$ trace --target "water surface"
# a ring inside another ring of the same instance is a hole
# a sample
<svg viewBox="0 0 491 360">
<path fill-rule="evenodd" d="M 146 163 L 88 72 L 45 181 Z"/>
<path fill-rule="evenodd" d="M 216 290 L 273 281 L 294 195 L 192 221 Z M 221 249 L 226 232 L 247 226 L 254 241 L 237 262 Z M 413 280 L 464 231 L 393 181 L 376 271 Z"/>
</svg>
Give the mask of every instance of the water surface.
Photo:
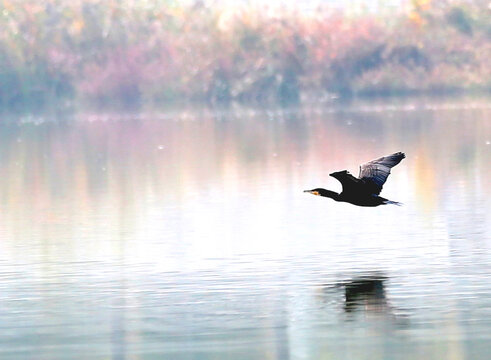
<svg viewBox="0 0 491 360">
<path fill-rule="evenodd" d="M 341 106 L 311 105 L 293 109 L 255 109 L 238 107 L 129 114 L 83 112 L 66 118 L 28 117 L 19 122 L 4 121 L 0 127 L 0 358 L 4 359 L 373 359 L 485 359 L 491 348 L 491 102 L 487 99 L 416 99 L 386 102 L 357 102 Z M 339 191 L 341 186 L 328 173 L 346 168 L 357 176 L 359 163 L 397 151 L 404 151 L 408 157 L 394 169 L 381 195 L 405 205 L 362 208 L 304 194 L 303 190 L 321 186 Z"/>
</svg>

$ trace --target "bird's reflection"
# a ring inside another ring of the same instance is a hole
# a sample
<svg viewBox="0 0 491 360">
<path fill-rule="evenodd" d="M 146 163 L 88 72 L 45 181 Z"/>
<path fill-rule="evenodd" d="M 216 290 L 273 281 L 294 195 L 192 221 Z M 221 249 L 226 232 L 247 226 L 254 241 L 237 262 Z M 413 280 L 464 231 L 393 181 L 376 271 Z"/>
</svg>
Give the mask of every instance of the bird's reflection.
<svg viewBox="0 0 491 360">
<path fill-rule="evenodd" d="M 385 316 L 394 317 L 396 312 L 387 297 L 386 288 L 386 283 L 389 279 L 383 272 L 372 272 L 368 273 L 364 273 L 349 277 L 348 279 L 329 284 L 323 284 L 322 291 L 326 301 L 338 296 L 341 289 L 344 295 L 342 308 L 346 314 L 352 314 L 362 312 L 366 314 L 377 314 Z"/>
<path fill-rule="evenodd" d="M 354 278 L 340 284 L 344 289 L 345 298 L 344 307 L 345 312 L 350 313 L 358 309 L 362 309 L 366 311 L 379 312 L 390 312 L 391 308 L 386 297 L 385 284 L 387 277 L 380 274 L 371 274 Z"/>
</svg>

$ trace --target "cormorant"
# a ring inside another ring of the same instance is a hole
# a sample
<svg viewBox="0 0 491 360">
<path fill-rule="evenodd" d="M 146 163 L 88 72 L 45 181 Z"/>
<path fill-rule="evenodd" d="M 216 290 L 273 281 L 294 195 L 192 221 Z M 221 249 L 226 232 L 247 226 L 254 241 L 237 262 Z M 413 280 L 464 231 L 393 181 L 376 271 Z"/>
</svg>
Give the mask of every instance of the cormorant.
<svg viewBox="0 0 491 360">
<path fill-rule="evenodd" d="M 329 175 L 341 182 L 343 189 L 341 193 L 319 188 L 303 191 L 316 195 L 327 197 L 339 202 L 347 202 L 354 205 L 374 207 L 380 205 L 391 204 L 400 205 L 400 203 L 389 200 L 379 196 L 380 192 L 390 173 L 390 169 L 396 165 L 405 158 L 405 153 L 399 152 L 370 161 L 360 166 L 360 171 L 358 179 L 352 175 L 346 170 L 335 172 Z"/>
</svg>

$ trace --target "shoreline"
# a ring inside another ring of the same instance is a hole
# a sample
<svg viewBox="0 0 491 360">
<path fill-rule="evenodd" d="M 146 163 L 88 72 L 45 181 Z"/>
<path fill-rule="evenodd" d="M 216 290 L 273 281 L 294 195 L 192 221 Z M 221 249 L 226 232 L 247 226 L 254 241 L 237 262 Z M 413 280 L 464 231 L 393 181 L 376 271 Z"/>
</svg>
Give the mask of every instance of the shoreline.
<svg viewBox="0 0 491 360">
<path fill-rule="evenodd" d="M 156 104 L 147 104 L 136 107 L 123 107 L 117 104 L 94 105 L 90 103 L 73 101 L 62 106 L 52 103 L 36 110 L 23 109 L 19 111 L 0 109 L 0 123 L 7 124 L 23 123 L 40 124 L 46 122 L 55 121 L 144 121 L 148 120 L 167 121 L 172 120 L 195 121 L 199 120 L 199 114 L 204 113 L 219 117 L 236 113 L 239 116 L 262 113 L 270 119 L 300 115 L 305 116 L 310 112 L 327 114 L 352 112 L 359 113 L 373 113 L 384 111 L 404 112 L 409 111 L 458 110 L 479 110 L 491 108 L 491 92 L 454 92 L 449 94 L 435 93 L 413 93 L 408 95 L 386 96 L 354 96 L 349 98 L 335 97 L 311 97 L 302 99 L 299 103 L 286 105 L 276 102 L 272 103 L 242 102 L 234 101 L 227 103 L 214 104 L 207 102 L 187 101 Z"/>
</svg>

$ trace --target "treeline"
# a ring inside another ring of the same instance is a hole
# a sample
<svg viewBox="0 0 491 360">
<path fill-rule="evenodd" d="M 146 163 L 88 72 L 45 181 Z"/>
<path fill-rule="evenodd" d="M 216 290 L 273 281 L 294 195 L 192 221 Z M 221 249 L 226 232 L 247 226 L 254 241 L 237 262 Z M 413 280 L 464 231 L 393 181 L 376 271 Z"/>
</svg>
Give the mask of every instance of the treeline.
<svg viewBox="0 0 491 360">
<path fill-rule="evenodd" d="M 185 7 L 163 0 L 144 1 L 90 0 L 74 2 L 68 0 L 22 1 L 3 1 L 0 6 L 0 107 L 8 108 L 38 107 L 47 103 L 81 99 L 99 104 L 110 103 L 131 106 L 147 103 L 186 101 L 226 102 L 231 101 L 279 101 L 285 103 L 300 101 L 302 94 L 336 94 L 342 96 L 380 94 L 405 94 L 415 92 L 441 92 L 491 89 L 491 26 L 488 0 L 446 1 L 413 0 L 407 8 L 390 15 L 369 13 L 353 15 L 323 5 L 309 12 L 291 8 L 259 8 L 250 6 L 210 7 L 199 1 Z"/>
</svg>

